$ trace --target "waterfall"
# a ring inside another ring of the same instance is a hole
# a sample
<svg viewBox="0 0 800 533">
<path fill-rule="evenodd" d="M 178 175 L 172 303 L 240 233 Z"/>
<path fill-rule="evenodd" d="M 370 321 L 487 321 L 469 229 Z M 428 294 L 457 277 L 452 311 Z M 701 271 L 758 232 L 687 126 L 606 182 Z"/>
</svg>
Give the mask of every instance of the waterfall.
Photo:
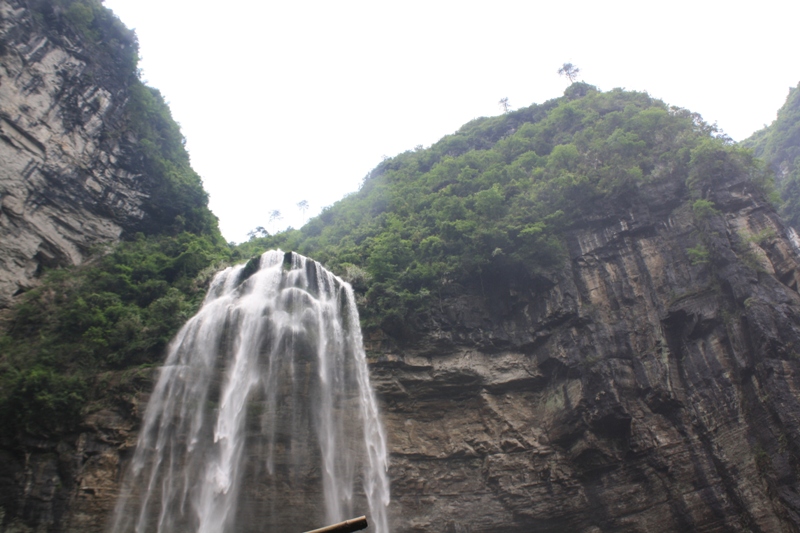
<svg viewBox="0 0 800 533">
<path fill-rule="evenodd" d="M 173 341 L 146 410 L 136 449 L 125 478 L 111 526 L 113 532 L 303 532 L 367 513 L 371 532 L 388 533 L 386 510 L 389 500 L 385 438 L 369 378 L 353 292 L 349 285 L 309 259 L 294 253 L 271 251 L 248 264 L 230 267 L 215 276 L 200 311 L 184 325 Z"/>
</svg>

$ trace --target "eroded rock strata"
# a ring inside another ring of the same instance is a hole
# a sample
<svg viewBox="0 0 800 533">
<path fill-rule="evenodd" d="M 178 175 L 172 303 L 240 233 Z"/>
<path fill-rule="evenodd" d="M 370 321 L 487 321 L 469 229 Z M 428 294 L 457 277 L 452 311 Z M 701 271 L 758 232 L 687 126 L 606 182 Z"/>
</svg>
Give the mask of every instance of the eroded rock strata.
<svg viewBox="0 0 800 533">
<path fill-rule="evenodd" d="M 707 179 L 700 193 L 716 211 L 697 218 L 685 176 L 638 187 L 634 193 L 608 201 L 602 217 L 583 215 L 566 232 L 568 255 L 561 269 L 536 276 L 487 274 L 435 301 L 416 325 L 418 335 L 401 345 L 380 333 L 370 332 L 372 381 L 378 392 L 391 451 L 392 531 L 503 532 L 559 531 L 604 532 L 633 531 L 800 531 L 800 497 L 798 485 L 800 358 L 800 241 L 750 182 L 736 174 Z M 137 139 L 119 134 L 128 88 L 114 70 L 91 59 L 66 24 L 62 33 L 46 32 L 21 0 L 1 0 L 0 15 L 0 308 L 18 291 L 33 285 L 42 268 L 80 263 L 92 245 L 114 241 L 141 226 L 152 191 L 130 151 Z M 96 379 L 106 396 L 86 407 L 78 431 L 50 439 L 28 435 L 13 449 L 0 450 L 0 532 L 103 531 L 118 493 L 122 472 L 131 455 L 155 370 L 137 368 L 102 373 Z M 270 495 L 245 488 L 255 501 Z"/>
<path fill-rule="evenodd" d="M 34 285 L 43 269 L 82 263 L 93 245 L 116 242 L 124 230 L 133 230 L 146 214 L 142 205 L 151 193 L 151 186 L 144 181 L 133 157 L 137 139 L 125 131 L 125 109 L 130 83 L 129 74 L 111 58 L 96 57 L 72 29 L 65 16 L 54 8 L 43 15 L 28 8 L 27 3 L 19 0 L 2 0 L 0 6 L 0 175 L 0 307 L 8 306 L 12 296 Z M 119 42 L 103 46 L 123 50 L 136 44 Z M 60 31 L 48 30 L 47 21 L 58 21 Z"/>
<path fill-rule="evenodd" d="M 628 205 L 611 206 L 607 218 L 589 221 L 568 235 L 570 257 L 562 273 L 537 280 L 486 279 L 482 288 L 443 303 L 434 313 L 425 339 L 413 348 L 385 355 L 373 368 L 373 379 L 381 396 L 393 455 L 391 470 L 395 524 L 398 531 L 797 531 L 800 526 L 798 484 L 798 429 L 800 377 L 800 298 L 797 293 L 799 239 L 745 181 L 719 182 L 707 193 L 722 213 L 698 224 L 693 220 L 686 189 L 679 183 L 642 189 Z M 693 264 L 686 251 L 703 240 L 709 249 L 708 261 Z"/>
<path fill-rule="evenodd" d="M 798 527 L 798 375 L 800 336 L 800 298 L 796 289 L 800 262 L 797 237 L 745 181 L 716 183 L 707 193 L 721 212 L 698 224 L 691 215 L 688 193 L 682 184 L 643 187 L 629 205 L 612 206 L 604 220 L 591 220 L 568 235 L 570 259 L 560 273 L 542 279 L 491 279 L 432 310 L 425 335 L 411 347 L 391 350 L 372 365 L 372 379 L 380 398 L 391 451 L 393 531 L 796 531 Z M 149 384 L 145 374 L 134 389 L 108 388 L 116 406 L 88 414 L 81 431 L 72 441 L 32 448 L 21 463 L 5 462 L 4 480 L 23 481 L 24 491 L 5 506 L 15 512 L 17 526 L 36 522 L 54 531 L 100 531 L 118 490 L 120 467 L 129 455 Z M 693 264 L 686 250 L 703 240 L 710 251 L 708 261 Z M 379 350 L 386 342 L 373 337 L 369 347 Z"/>
</svg>

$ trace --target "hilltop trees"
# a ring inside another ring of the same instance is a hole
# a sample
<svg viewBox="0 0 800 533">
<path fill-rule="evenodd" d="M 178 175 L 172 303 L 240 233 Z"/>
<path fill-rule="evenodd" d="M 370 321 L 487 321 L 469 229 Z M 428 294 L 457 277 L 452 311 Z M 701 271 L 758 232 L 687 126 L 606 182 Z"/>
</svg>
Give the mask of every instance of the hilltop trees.
<svg viewBox="0 0 800 533">
<path fill-rule="evenodd" d="M 301 201 L 297 203 L 297 206 L 303 215 L 303 223 L 305 224 L 306 220 L 305 216 L 307 211 L 309 207 L 309 204 L 307 200 L 301 200 Z"/>
<path fill-rule="evenodd" d="M 258 226 L 247 233 L 249 239 L 252 240 L 258 238 L 264 238 L 270 235 L 268 232 L 263 226 Z"/>
<path fill-rule="evenodd" d="M 567 77 L 571 84 L 575 82 L 580 72 L 579 68 L 571 63 L 565 63 L 558 69 L 558 74 Z"/>
<path fill-rule="evenodd" d="M 272 226 L 273 233 L 277 233 L 277 223 L 284 218 L 280 210 L 272 210 L 269 216 L 269 221 Z"/>
<path fill-rule="evenodd" d="M 362 288 L 362 318 L 366 327 L 379 327 L 401 340 L 431 305 L 431 300 L 471 285 L 480 286 L 510 276 L 540 276 L 559 266 L 565 257 L 564 232 L 587 216 L 597 216 L 621 197 L 631 198 L 643 184 L 661 180 L 707 179 L 707 169 L 729 160 L 747 162 L 740 149 L 714 137 L 714 131 L 695 114 L 669 106 L 644 94 L 617 89 L 603 93 L 587 83 L 572 84 L 563 97 L 490 118 L 476 119 L 427 149 L 412 150 L 381 162 L 370 174 L 358 192 L 327 208 L 300 230 L 288 231 L 265 239 L 264 246 L 291 249 L 310 256 L 346 277 L 354 266 L 364 269 L 373 282 Z M 565 71 L 576 76 L 574 67 Z"/>
</svg>

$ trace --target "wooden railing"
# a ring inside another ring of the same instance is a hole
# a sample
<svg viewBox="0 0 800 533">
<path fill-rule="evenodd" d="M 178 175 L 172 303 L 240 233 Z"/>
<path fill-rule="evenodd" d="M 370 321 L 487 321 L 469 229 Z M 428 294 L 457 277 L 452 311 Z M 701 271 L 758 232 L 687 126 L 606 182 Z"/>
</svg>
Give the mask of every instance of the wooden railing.
<svg viewBox="0 0 800 533">
<path fill-rule="evenodd" d="M 368 527 L 366 516 L 362 516 L 357 518 L 352 519 L 336 524 L 331 525 L 321 528 L 306 532 L 307 533 L 348 533 L 365 529 Z"/>
</svg>

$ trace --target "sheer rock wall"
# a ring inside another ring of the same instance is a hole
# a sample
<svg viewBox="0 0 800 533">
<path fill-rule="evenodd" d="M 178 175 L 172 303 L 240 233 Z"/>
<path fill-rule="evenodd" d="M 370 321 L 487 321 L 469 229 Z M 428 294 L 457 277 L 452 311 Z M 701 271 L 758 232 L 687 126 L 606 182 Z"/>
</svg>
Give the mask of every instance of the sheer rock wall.
<svg viewBox="0 0 800 533">
<path fill-rule="evenodd" d="M 393 509 L 396 531 L 586 531 L 800 531 L 799 457 L 800 451 L 800 297 L 797 292 L 800 261 L 798 237 L 747 182 L 730 180 L 713 184 L 704 192 L 722 213 L 695 221 L 688 192 L 682 183 L 645 187 L 625 205 L 609 205 L 607 218 L 587 221 L 568 235 L 569 260 L 561 272 L 535 279 L 486 276 L 482 286 L 432 308 L 426 336 L 411 349 L 393 349 L 373 366 L 373 379 L 383 403 L 383 417 L 390 438 Z M 687 250 L 702 243 L 709 252 L 708 262 L 693 261 Z M 372 352 L 381 352 L 387 343 L 372 339 Z"/>
<path fill-rule="evenodd" d="M 367 342 L 378 358 L 370 366 L 391 448 L 392 531 L 503 532 L 562 531 L 800 531 L 800 294 L 800 239 L 747 182 L 731 177 L 709 185 L 702 193 L 721 213 L 697 221 L 688 189 L 680 182 L 646 186 L 608 206 L 604 217 L 583 219 L 567 235 L 569 256 L 562 270 L 536 277 L 486 273 L 484 279 L 432 304 L 419 339 L 401 348 L 378 335 Z M 126 98 L 125 85 L 102 74 L 70 38 L 41 33 L 21 0 L 0 0 L 0 308 L 8 304 L 14 293 L 32 285 L 43 267 L 81 263 L 91 245 L 113 242 L 145 216 L 141 206 L 148 195 L 125 152 L 132 139 L 118 133 Z M 118 492 L 122 470 L 129 458 L 152 379 L 147 373 L 119 388 L 116 375 L 107 375 L 108 399 L 103 408 L 87 412 L 79 432 L 59 441 L 27 441 L 25 452 L 0 450 L 0 531 L 103 531 Z M 689 249 L 707 250 L 707 256 L 689 254 Z"/>
<path fill-rule="evenodd" d="M 13 295 L 34 285 L 43 268 L 79 264 L 93 245 L 118 241 L 123 230 L 146 215 L 140 207 L 148 192 L 142 190 L 138 175 L 125 164 L 125 146 L 136 140 L 118 137 L 118 128 L 123 120 L 127 86 L 90 59 L 77 40 L 73 43 L 67 35 L 54 35 L 43 30 L 21 0 L 2 0 L 0 6 L 0 170 L 0 308 L 8 305 Z"/>
</svg>

